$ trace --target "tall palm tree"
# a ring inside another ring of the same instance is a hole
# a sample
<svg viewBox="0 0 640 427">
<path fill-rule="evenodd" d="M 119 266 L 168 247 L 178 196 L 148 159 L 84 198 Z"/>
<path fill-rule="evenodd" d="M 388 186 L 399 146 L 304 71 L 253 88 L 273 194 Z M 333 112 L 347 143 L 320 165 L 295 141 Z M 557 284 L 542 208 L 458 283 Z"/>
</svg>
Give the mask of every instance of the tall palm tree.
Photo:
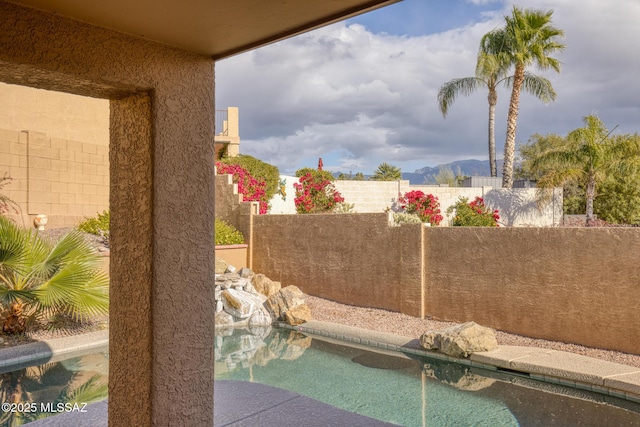
<svg viewBox="0 0 640 427">
<path fill-rule="evenodd" d="M 560 72 L 560 62 L 549 55 L 557 51 L 563 50 L 565 46 L 556 40 L 564 35 L 563 31 L 552 26 L 551 21 L 552 11 L 545 11 L 529 9 L 522 10 L 514 5 L 511 16 L 505 16 L 506 26 L 495 31 L 504 33 L 505 51 L 515 68 L 512 85 L 512 90 L 508 112 L 506 138 L 504 149 L 503 188 L 511 188 L 513 183 L 513 169 L 514 165 L 516 129 L 519 109 L 520 93 L 525 86 L 526 67 L 534 65 L 541 70 L 551 69 Z"/>
<path fill-rule="evenodd" d="M 492 178 L 497 176 L 497 167 L 495 141 L 495 108 L 498 100 L 497 87 L 502 83 L 507 87 L 511 85 L 512 76 L 506 76 L 510 66 L 509 57 L 504 50 L 504 32 L 492 31 L 483 36 L 477 56 L 476 75 L 472 77 L 454 79 L 442 85 L 438 93 L 438 104 L 445 118 L 450 106 L 459 94 L 466 96 L 471 95 L 479 86 L 488 88 L 488 99 L 489 108 L 488 123 L 488 145 L 490 169 Z M 555 100 L 556 95 L 550 82 L 544 78 L 526 72 L 524 86 L 526 90 L 546 103 Z"/>
<path fill-rule="evenodd" d="M 610 133 L 600 119 L 595 114 L 584 117 L 585 126 L 568 133 L 565 145 L 555 147 L 539 155 L 532 163 L 534 170 L 546 170 L 545 174 L 538 180 L 538 186 L 547 188 L 557 186 L 561 186 L 570 181 L 575 180 L 583 185 L 586 190 L 586 219 L 587 225 L 592 225 L 594 200 L 597 194 L 597 186 L 609 176 L 618 175 L 629 175 L 640 167 L 640 142 L 638 138 L 609 138 Z"/>
<path fill-rule="evenodd" d="M 370 178 L 370 180 L 379 181 L 396 181 L 402 179 L 401 169 L 395 166 L 389 164 L 383 161 L 377 168 L 374 173 Z"/>
<path fill-rule="evenodd" d="M 2 323 L 3 331 L 7 333 L 24 333 L 27 326 L 27 319 L 32 315 L 68 314 L 77 319 L 96 314 L 108 314 L 108 276 L 99 269 L 99 257 L 87 244 L 79 232 L 72 232 L 63 237 L 55 244 L 45 240 L 31 230 L 22 229 L 0 214 L 0 306 L 3 310 Z"/>
</svg>

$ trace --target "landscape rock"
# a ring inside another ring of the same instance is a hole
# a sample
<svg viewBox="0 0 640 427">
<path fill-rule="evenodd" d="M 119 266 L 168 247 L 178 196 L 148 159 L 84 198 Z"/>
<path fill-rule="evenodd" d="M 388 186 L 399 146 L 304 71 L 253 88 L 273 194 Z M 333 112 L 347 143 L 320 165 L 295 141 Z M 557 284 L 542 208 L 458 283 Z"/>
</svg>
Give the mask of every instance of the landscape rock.
<svg viewBox="0 0 640 427">
<path fill-rule="evenodd" d="M 453 357 L 467 357 L 471 354 L 477 352 L 489 351 L 497 348 L 498 346 L 494 331 L 492 329 L 478 325 L 474 322 L 468 322 L 463 324 L 455 326 L 438 331 L 426 331 L 420 338 L 420 342 L 422 347 L 428 350 L 436 349 L 443 353 Z"/>
<path fill-rule="evenodd" d="M 262 306 L 253 312 L 248 322 L 248 326 L 252 327 L 255 326 L 267 326 L 272 324 L 273 320 L 271 316 L 267 310 Z"/>
<path fill-rule="evenodd" d="M 216 328 L 220 327 L 224 327 L 233 326 L 234 322 L 233 316 L 232 316 L 224 311 L 221 311 L 216 313 L 215 318 L 215 324 Z"/>
<path fill-rule="evenodd" d="M 284 313 L 284 319 L 287 324 L 294 326 L 299 325 L 308 321 L 312 320 L 311 310 L 306 303 L 305 303 L 290 309 Z"/>
<path fill-rule="evenodd" d="M 216 257 L 215 260 L 215 274 L 223 274 L 226 270 L 228 266 L 227 262 L 220 258 Z"/>
<path fill-rule="evenodd" d="M 238 273 L 241 277 L 249 279 L 253 278 L 255 274 L 250 268 L 246 267 L 239 269 Z"/>
<path fill-rule="evenodd" d="M 277 320 L 284 320 L 284 314 L 291 309 L 299 305 L 305 304 L 304 295 L 298 287 L 292 285 L 281 289 L 277 292 L 268 298 L 265 304 L 274 318 Z"/>
<path fill-rule="evenodd" d="M 270 297 L 281 289 L 281 284 L 270 279 L 263 274 L 256 274 L 252 280 L 252 284 L 256 291 L 264 295 L 268 298 Z"/>
<path fill-rule="evenodd" d="M 305 297 L 301 290 L 295 286 L 288 286 L 280 290 L 267 299 L 265 305 L 274 319 L 284 321 L 291 325 L 299 325 L 312 319 L 311 311 L 305 301 Z"/>
<path fill-rule="evenodd" d="M 232 265 L 228 265 L 224 273 L 235 273 L 237 272 L 237 268 L 236 267 Z"/>
<path fill-rule="evenodd" d="M 233 289 L 227 289 L 222 291 L 222 301 L 224 305 L 224 310 L 234 317 L 241 319 L 247 319 L 253 314 L 257 307 L 262 306 L 263 301 L 258 294 L 251 294 Z"/>
</svg>

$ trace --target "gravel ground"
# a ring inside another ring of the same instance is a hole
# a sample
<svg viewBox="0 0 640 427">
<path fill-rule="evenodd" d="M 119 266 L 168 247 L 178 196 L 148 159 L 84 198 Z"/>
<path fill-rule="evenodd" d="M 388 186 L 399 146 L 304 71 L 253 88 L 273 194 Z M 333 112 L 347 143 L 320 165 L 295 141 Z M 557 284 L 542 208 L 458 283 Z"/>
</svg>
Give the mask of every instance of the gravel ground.
<svg viewBox="0 0 640 427">
<path fill-rule="evenodd" d="M 331 322 L 381 332 L 391 333 L 410 337 L 418 339 L 426 330 L 439 330 L 456 324 L 429 319 L 422 319 L 394 312 L 384 310 L 351 306 L 337 303 L 317 297 L 308 296 L 307 301 L 314 320 Z M 619 352 L 585 347 L 580 345 L 537 339 L 496 331 L 496 336 L 499 344 L 503 345 L 526 346 L 551 349 L 569 352 L 636 367 L 640 367 L 640 355 Z"/>
</svg>

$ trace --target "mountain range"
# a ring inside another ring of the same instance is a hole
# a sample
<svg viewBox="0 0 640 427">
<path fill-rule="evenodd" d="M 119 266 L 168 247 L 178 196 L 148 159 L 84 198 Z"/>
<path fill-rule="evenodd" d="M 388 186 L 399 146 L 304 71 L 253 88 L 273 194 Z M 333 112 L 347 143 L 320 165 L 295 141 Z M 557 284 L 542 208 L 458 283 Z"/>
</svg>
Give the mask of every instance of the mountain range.
<svg viewBox="0 0 640 427">
<path fill-rule="evenodd" d="M 416 170 L 412 173 L 402 173 L 403 180 L 409 180 L 411 184 L 417 185 L 422 184 L 430 184 L 435 183 L 435 176 L 439 173 L 441 169 L 450 169 L 456 175 L 469 176 L 490 176 L 490 168 L 488 160 L 483 160 L 470 159 L 466 160 L 461 160 L 435 166 L 435 167 L 426 166 Z M 498 175 L 501 176 L 503 161 L 498 159 L 497 163 Z"/>
</svg>

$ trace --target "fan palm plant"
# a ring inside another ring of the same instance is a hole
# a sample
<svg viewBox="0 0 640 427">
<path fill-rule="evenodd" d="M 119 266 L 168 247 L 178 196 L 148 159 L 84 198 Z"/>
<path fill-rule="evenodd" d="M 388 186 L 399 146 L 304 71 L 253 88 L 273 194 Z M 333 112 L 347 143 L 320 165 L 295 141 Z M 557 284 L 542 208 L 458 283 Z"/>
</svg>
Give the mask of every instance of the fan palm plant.
<svg viewBox="0 0 640 427">
<path fill-rule="evenodd" d="M 2 326 L 4 332 L 12 334 L 26 332 L 27 321 L 31 316 L 62 314 L 69 315 L 78 320 L 94 315 L 108 313 L 108 276 L 99 269 L 99 258 L 96 252 L 85 242 L 81 233 L 75 231 L 68 234 L 55 243 L 45 240 L 34 231 L 20 228 L 5 217 L 0 216 L 0 303 L 3 309 Z"/>
</svg>

